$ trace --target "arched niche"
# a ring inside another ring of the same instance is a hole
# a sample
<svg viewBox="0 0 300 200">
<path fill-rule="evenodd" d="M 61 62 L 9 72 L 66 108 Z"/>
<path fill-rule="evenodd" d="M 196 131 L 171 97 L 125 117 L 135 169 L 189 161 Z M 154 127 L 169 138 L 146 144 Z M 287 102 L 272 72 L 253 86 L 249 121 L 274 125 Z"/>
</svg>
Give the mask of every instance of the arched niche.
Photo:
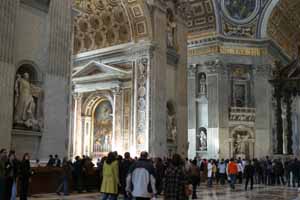
<svg viewBox="0 0 300 200">
<path fill-rule="evenodd" d="M 41 86 L 42 84 L 42 75 L 36 66 L 33 62 L 27 61 L 29 62 L 23 62 L 19 66 L 16 71 L 15 79 L 14 92 L 14 110 L 13 127 L 14 129 L 30 131 L 36 131 L 40 132 L 43 127 L 43 90 Z"/>
<path fill-rule="evenodd" d="M 249 159 L 254 157 L 255 139 L 255 137 L 253 129 L 243 125 L 240 125 L 233 128 L 230 133 L 231 139 L 231 143 L 229 148 L 231 149 L 231 155 L 234 157 L 238 158 L 238 157 L 242 158 L 246 158 Z"/>
<path fill-rule="evenodd" d="M 83 104 L 82 110 L 83 118 L 82 125 L 83 135 L 84 151 L 86 154 L 90 154 L 95 157 L 101 157 L 105 155 L 112 150 L 113 143 L 114 139 L 113 116 L 114 111 L 113 110 L 113 99 L 110 93 L 102 91 L 103 92 L 98 92 L 94 93 L 87 97 Z"/>
<path fill-rule="evenodd" d="M 25 73 L 25 72 L 29 73 L 30 77 L 30 80 L 35 83 L 39 85 L 42 85 L 43 83 L 43 73 L 36 63 L 30 60 L 23 60 L 19 62 L 18 61 L 17 67 L 16 74 L 21 74 L 21 75 Z"/>
<path fill-rule="evenodd" d="M 93 126 L 93 134 L 92 138 L 93 144 L 93 153 L 94 155 L 107 153 L 111 151 L 112 151 L 113 133 L 113 109 L 111 104 L 109 100 L 105 98 L 103 98 L 95 105 L 92 118 Z"/>
</svg>

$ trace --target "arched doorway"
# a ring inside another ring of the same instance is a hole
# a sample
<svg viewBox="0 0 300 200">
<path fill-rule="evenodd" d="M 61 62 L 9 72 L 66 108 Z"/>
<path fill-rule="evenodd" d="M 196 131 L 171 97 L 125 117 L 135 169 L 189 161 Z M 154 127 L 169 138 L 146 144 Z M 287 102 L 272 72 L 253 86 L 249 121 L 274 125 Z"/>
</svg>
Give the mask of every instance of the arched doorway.
<svg viewBox="0 0 300 200">
<path fill-rule="evenodd" d="M 93 145 L 93 154 L 96 156 L 100 156 L 109 152 L 112 151 L 113 129 L 113 111 L 111 103 L 105 98 L 104 98 L 96 105 L 93 114 L 93 135 L 92 139 Z"/>
</svg>

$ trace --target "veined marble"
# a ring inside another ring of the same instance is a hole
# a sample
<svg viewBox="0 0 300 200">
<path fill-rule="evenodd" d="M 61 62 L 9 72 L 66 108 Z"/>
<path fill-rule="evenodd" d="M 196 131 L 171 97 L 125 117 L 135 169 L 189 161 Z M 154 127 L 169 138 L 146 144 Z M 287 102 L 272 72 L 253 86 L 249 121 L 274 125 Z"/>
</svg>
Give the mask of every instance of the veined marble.
<svg viewBox="0 0 300 200">
<path fill-rule="evenodd" d="M 228 186 L 215 186 L 211 189 L 208 189 L 204 184 L 198 188 L 197 194 L 199 200 L 264 200 L 268 199 L 277 200 L 296 200 L 300 199 L 300 195 L 298 193 L 296 188 L 280 187 L 274 186 L 276 187 L 255 186 L 253 191 L 244 191 L 244 185 L 237 185 L 236 190 L 232 191 Z M 35 196 L 29 199 L 31 200 L 57 200 L 62 199 L 75 200 L 93 200 L 100 199 L 100 194 L 95 193 L 93 194 L 89 194 L 73 195 L 66 197 L 57 197 L 57 195 L 45 195 Z M 157 199 L 161 200 L 164 198 L 160 197 Z M 118 199 L 122 199 L 121 197 Z"/>
</svg>

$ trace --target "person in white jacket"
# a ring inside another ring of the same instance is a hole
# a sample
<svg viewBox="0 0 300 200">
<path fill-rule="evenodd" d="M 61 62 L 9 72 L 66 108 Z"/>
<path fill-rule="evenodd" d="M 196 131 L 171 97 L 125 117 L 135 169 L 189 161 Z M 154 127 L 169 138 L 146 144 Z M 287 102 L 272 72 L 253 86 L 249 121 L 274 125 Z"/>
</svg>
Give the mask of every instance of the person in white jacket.
<svg viewBox="0 0 300 200">
<path fill-rule="evenodd" d="M 213 172 L 213 169 L 212 160 L 209 160 L 207 167 L 207 169 L 208 175 L 207 173 L 208 181 L 208 187 L 212 187 Z"/>
<path fill-rule="evenodd" d="M 156 193 L 157 195 L 155 184 L 155 170 L 153 165 L 149 159 L 148 161 L 148 153 L 146 152 L 142 152 L 139 160 L 137 161 L 130 167 L 126 181 L 126 191 L 128 195 L 133 197 L 137 200 L 149 200 L 152 198 L 156 198 Z"/>
</svg>

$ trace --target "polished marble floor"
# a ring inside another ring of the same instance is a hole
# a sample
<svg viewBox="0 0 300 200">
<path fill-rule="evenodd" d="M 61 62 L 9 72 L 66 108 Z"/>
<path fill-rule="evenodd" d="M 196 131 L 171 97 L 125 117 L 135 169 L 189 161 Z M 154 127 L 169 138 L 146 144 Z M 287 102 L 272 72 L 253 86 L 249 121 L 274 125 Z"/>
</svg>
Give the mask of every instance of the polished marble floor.
<svg viewBox="0 0 300 200">
<path fill-rule="evenodd" d="M 300 200 L 300 194 L 296 188 L 279 187 L 275 186 L 273 187 L 269 187 L 255 186 L 254 191 L 244 191 L 242 186 L 238 185 L 235 191 L 232 191 L 229 187 L 225 186 L 215 186 L 210 189 L 204 186 L 199 187 L 197 192 L 199 200 Z M 56 195 L 40 195 L 30 198 L 30 200 L 59 200 L 63 199 L 70 200 L 100 200 L 100 194 L 94 193 L 92 194 L 88 194 L 72 195 L 65 197 L 60 197 Z M 163 198 L 158 198 L 161 199 Z"/>
</svg>

